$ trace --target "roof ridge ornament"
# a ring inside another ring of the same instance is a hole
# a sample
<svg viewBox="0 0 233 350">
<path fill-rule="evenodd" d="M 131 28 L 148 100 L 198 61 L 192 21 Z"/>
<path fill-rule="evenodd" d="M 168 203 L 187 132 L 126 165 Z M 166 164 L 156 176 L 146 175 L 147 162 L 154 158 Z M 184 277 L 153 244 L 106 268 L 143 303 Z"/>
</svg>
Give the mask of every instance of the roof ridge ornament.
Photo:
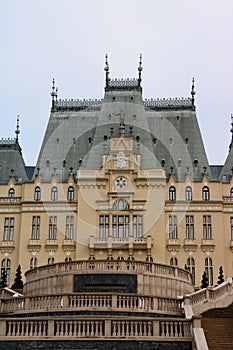
<svg viewBox="0 0 233 350">
<path fill-rule="evenodd" d="M 140 87 L 140 85 L 142 80 L 141 77 L 141 73 L 143 69 L 142 64 L 142 54 L 140 54 L 140 56 L 138 70 L 139 74 L 138 72 L 138 83 Z"/>
<path fill-rule="evenodd" d="M 192 80 L 192 84 L 191 95 L 192 105 L 195 111 L 195 93 L 196 95 L 195 88 L 195 80 L 193 76 Z"/>
<path fill-rule="evenodd" d="M 20 134 L 19 123 L 19 114 L 17 117 L 16 129 L 15 132 L 16 136 L 16 140 L 15 140 L 18 145 L 18 135 Z"/>
</svg>

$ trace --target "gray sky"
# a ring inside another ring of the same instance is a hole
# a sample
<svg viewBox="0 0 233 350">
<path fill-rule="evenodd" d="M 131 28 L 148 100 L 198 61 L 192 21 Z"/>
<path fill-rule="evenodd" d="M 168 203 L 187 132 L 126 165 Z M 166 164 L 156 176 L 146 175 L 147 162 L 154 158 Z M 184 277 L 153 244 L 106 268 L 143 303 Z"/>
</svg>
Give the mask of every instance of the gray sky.
<svg viewBox="0 0 233 350">
<path fill-rule="evenodd" d="M 211 164 L 223 164 L 227 155 L 230 138 L 230 116 L 233 111 L 233 0 L 227 0 L 88 0 L 0 0 L 0 45 L 1 49 L 0 68 L 0 137 L 14 137 L 17 114 L 20 114 L 20 143 L 23 149 L 24 158 L 27 165 L 35 165 L 49 116 L 51 103 L 50 95 L 52 79 L 55 78 L 60 98 L 102 98 L 104 90 L 104 70 L 105 53 L 109 54 L 110 78 L 137 77 L 137 69 L 140 53 L 143 53 L 143 98 L 184 97 L 190 96 L 192 76 L 195 76 L 197 114 L 208 157 Z"/>
</svg>

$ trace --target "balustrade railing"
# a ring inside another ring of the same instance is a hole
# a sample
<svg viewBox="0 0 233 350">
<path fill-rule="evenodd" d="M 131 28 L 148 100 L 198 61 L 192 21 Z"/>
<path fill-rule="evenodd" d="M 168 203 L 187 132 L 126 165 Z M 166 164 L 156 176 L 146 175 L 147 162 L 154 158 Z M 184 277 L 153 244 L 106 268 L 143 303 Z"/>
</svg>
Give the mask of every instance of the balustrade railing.
<svg viewBox="0 0 233 350">
<path fill-rule="evenodd" d="M 231 294 L 233 299 L 233 291 L 232 280 L 230 277 L 229 279 L 218 286 L 211 288 L 209 287 L 202 289 L 184 297 L 184 303 L 190 305 L 195 306 L 199 304 L 207 303 L 213 301 L 217 301 L 224 297 Z"/>
<path fill-rule="evenodd" d="M 24 297 L 19 297 L 8 299 L 1 299 L 1 308 L 0 313 L 4 314 L 23 311 L 28 313 L 37 311 L 38 313 L 44 310 L 55 310 L 60 309 L 73 310 L 71 309 L 82 310 L 101 309 L 107 311 L 117 311 L 121 310 L 127 312 L 138 312 L 163 313 L 167 313 L 179 315 L 183 314 L 182 304 L 182 300 L 158 297 L 145 296 L 128 294 L 88 293 L 90 294 L 80 293 L 75 293 L 77 294 L 40 296 Z"/>
<path fill-rule="evenodd" d="M 67 263 L 65 262 L 39 267 L 34 270 L 30 270 L 26 272 L 27 281 L 29 282 L 43 275 L 53 274 L 54 272 L 59 273 L 65 272 L 67 271 L 72 272 L 77 272 L 95 270 L 95 272 L 101 272 L 110 270 L 119 271 L 139 273 L 149 273 L 160 276 L 159 275 L 179 278 L 185 281 L 191 282 L 191 276 L 189 272 L 178 268 L 173 266 L 161 265 L 163 264 L 150 263 L 132 260 L 90 260 L 84 261 L 76 261 Z"/>
<path fill-rule="evenodd" d="M 65 318 L 63 317 L 49 318 L 34 319 L 30 318 L 24 319 L 20 318 L 8 319 L 0 319 L 1 330 L 0 333 L 0 340 L 5 338 L 10 339 L 38 339 L 67 338 L 67 340 L 84 338 L 88 339 L 97 338 L 111 339 L 118 338 L 124 338 L 125 340 L 136 339 L 148 339 L 167 340 L 192 341 L 192 322 L 189 320 L 184 320 L 171 318 L 167 319 L 145 319 L 141 318 L 137 319 L 114 318 L 100 318 L 96 319 L 88 318 Z"/>
</svg>

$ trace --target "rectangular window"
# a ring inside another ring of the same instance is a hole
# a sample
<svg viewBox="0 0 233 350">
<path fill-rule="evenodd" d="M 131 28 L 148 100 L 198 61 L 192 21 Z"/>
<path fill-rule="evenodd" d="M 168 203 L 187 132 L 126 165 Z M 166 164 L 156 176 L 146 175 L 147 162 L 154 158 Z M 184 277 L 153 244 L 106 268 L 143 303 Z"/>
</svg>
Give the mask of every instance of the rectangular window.
<svg viewBox="0 0 233 350">
<path fill-rule="evenodd" d="M 108 238 L 109 234 L 109 215 L 100 215 L 99 218 L 99 235 L 100 239 Z"/>
<path fill-rule="evenodd" d="M 4 233 L 3 240 L 6 241 L 12 241 L 14 236 L 14 218 L 5 218 L 4 225 Z"/>
<path fill-rule="evenodd" d="M 34 240 L 39 240 L 40 238 L 40 216 L 33 216 L 32 219 L 32 228 L 31 239 Z"/>
<path fill-rule="evenodd" d="M 127 215 L 122 215 L 116 216 L 118 215 L 113 215 L 112 218 L 112 237 L 115 238 L 128 238 L 129 236 L 129 216 Z"/>
<path fill-rule="evenodd" d="M 68 240 L 73 240 L 74 238 L 74 216 L 66 216 L 66 224 L 65 239 Z"/>
<path fill-rule="evenodd" d="M 169 239 L 176 239 L 178 238 L 177 221 L 177 216 L 175 215 L 170 215 L 169 218 Z"/>
<path fill-rule="evenodd" d="M 133 218 L 133 237 L 136 238 L 141 238 L 143 235 L 143 220 L 142 215 L 134 215 Z"/>
<path fill-rule="evenodd" d="M 50 216 L 49 219 L 49 239 L 52 240 L 56 240 L 57 238 L 57 216 Z"/>
<path fill-rule="evenodd" d="M 212 233 L 211 220 L 211 216 L 209 215 L 204 215 L 203 218 L 203 239 L 209 240 L 212 239 Z"/>
<path fill-rule="evenodd" d="M 194 239 L 194 218 L 191 214 L 191 216 L 186 216 L 186 239 Z"/>
</svg>

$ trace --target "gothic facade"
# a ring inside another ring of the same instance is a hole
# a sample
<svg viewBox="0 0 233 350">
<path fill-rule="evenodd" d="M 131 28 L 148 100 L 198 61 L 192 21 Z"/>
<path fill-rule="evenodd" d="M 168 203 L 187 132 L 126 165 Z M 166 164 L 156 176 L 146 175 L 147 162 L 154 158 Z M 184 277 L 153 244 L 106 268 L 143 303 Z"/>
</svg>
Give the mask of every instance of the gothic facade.
<svg viewBox="0 0 233 350">
<path fill-rule="evenodd" d="M 225 276 L 233 276 L 233 182 L 232 177 L 233 151 L 231 147 L 223 166 L 209 164 L 204 147 L 195 109 L 195 89 L 193 80 L 190 97 L 177 99 L 142 99 L 142 64 L 140 59 L 137 79 L 111 79 L 107 57 L 104 71 L 106 75 L 104 97 L 100 100 L 60 100 L 54 82 L 52 89 L 52 104 L 50 117 L 36 165 L 32 167 L 25 165 L 19 140 L 19 126 L 17 122 L 16 139 L 0 139 L 0 255 L 1 271 L 5 270 L 7 274 L 7 285 L 12 285 L 17 267 L 20 263 L 23 272 L 40 266 L 65 261 L 88 260 L 115 260 L 152 262 L 176 266 L 190 271 L 194 287 L 200 287 L 203 271 L 207 274 L 209 286 L 216 286 L 221 264 Z"/>
</svg>

